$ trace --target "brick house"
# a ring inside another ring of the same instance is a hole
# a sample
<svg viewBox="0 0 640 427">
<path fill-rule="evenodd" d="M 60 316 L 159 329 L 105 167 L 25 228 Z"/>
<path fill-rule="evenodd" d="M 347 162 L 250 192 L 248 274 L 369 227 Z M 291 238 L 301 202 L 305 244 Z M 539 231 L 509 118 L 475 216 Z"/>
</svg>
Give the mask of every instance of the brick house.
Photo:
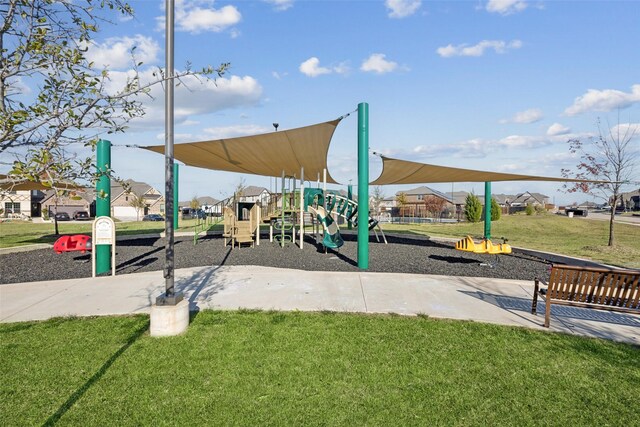
<svg viewBox="0 0 640 427">
<path fill-rule="evenodd" d="M 0 217 L 9 218 L 28 218 L 39 217 L 41 214 L 41 207 L 40 203 L 44 196 L 44 193 L 38 190 L 28 190 L 6 191 L 0 191 Z"/>
<path fill-rule="evenodd" d="M 445 202 L 443 210 L 455 211 L 453 200 L 449 195 L 430 188 L 425 186 L 421 186 L 416 188 L 396 193 L 396 204 L 397 208 L 394 212 L 394 216 L 401 216 L 424 217 L 431 214 L 427 212 L 424 201 L 427 196 L 433 196 L 441 199 Z M 401 192 L 405 194 L 407 203 L 402 207 L 397 203 L 397 199 Z"/>
<path fill-rule="evenodd" d="M 125 186 L 118 183 L 112 183 L 111 188 L 111 213 L 113 218 L 124 220 L 140 220 L 144 215 L 153 214 L 164 214 L 164 197 L 159 191 L 147 184 L 129 179 L 125 181 Z M 137 209 L 133 205 L 135 198 L 143 198 L 146 207 Z"/>
</svg>

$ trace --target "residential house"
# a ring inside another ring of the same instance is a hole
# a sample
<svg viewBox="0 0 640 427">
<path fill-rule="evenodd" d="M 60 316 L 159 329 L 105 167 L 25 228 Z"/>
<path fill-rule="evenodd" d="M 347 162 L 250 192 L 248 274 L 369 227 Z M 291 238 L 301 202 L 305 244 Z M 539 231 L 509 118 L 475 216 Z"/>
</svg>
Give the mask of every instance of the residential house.
<svg viewBox="0 0 640 427">
<path fill-rule="evenodd" d="M 396 202 L 398 196 L 402 193 L 404 193 L 406 197 L 406 202 L 405 206 L 398 206 L 397 214 L 393 216 L 402 216 L 423 217 L 431 215 L 431 213 L 427 212 L 424 201 L 426 197 L 433 196 L 442 199 L 444 202 L 444 206 L 443 211 L 454 211 L 454 204 L 451 196 L 425 186 L 421 186 L 416 188 L 396 193 Z"/>
<path fill-rule="evenodd" d="M 621 197 L 624 202 L 624 206 L 629 210 L 637 211 L 640 210 L 640 188 L 629 192 L 622 193 Z"/>
<path fill-rule="evenodd" d="M 264 207 L 270 198 L 270 194 L 269 190 L 263 187 L 253 186 L 248 186 L 243 189 L 242 194 L 239 198 L 239 203 L 253 203 L 260 202 Z"/>
<path fill-rule="evenodd" d="M 28 218 L 39 217 L 41 214 L 40 202 L 45 194 L 38 190 L 26 190 L 8 191 L 2 190 L 0 193 L 0 217 L 9 218 Z"/>
<path fill-rule="evenodd" d="M 112 183 L 111 188 L 111 203 L 112 217 L 121 220 L 140 220 L 144 215 L 153 214 L 164 214 L 164 197 L 159 191 L 147 184 L 129 179 L 122 184 L 118 183 Z M 144 202 L 144 207 L 137 208 L 134 206 L 136 198 L 141 198 Z"/>
<path fill-rule="evenodd" d="M 85 188 L 71 192 L 67 192 L 63 195 L 59 195 L 55 190 L 47 190 L 40 202 L 43 217 L 47 218 L 52 216 L 56 213 L 66 212 L 71 218 L 77 211 L 86 211 L 91 217 L 95 216 L 95 190 L 91 188 Z"/>
</svg>

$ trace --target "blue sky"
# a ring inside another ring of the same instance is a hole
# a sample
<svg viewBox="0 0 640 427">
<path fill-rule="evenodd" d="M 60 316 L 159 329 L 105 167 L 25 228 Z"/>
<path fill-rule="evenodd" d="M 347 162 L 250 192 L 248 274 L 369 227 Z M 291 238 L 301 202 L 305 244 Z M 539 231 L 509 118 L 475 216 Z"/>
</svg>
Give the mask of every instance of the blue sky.
<svg viewBox="0 0 640 427">
<path fill-rule="evenodd" d="M 550 1 L 509 0 L 440 2 L 412 0 L 363 1 L 307 1 L 303 0 L 227 1 L 187 0 L 176 2 L 175 67 L 182 70 L 188 60 L 195 67 L 231 62 L 231 72 L 214 85 L 188 81 L 187 88 L 176 89 L 176 143 L 268 132 L 276 121 L 283 130 L 330 120 L 354 110 L 361 101 L 370 103 L 370 148 L 397 158 L 442 165 L 560 177 L 560 169 L 577 163 L 568 153 L 567 139 L 595 135 L 598 117 L 605 123 L 628 125 L 640 124 L 640 2 Z M 135 44 L 138 57 L 144 61 L 143 74 L 164 63 L 163 1 L 131 1 L 137 16 L 114 26 L 104 25 L 88 55 L 98 64 L 109 64 L 115 84 L 123 79 L 130 64 L 127 49 Z M 164 157 L 119 145 L 129 144 L 152 145 L 163 143 L 163 97 L 158 87 L 155 101 L 145 100 L 148 116 L 133 123 L 127 134 L 113 136 L 112 164 L 119 176 L 149 183 L 162 191 L 164 186 Z M 243 177 L 248 185 L 270 186 L 269 178 L 212 171 L 180 166 L 180 201 L 196 196 L 226 197 Z M 357 118 L 354 113 L 339 125 L 329 152 L 329 170 L 340 183 L 357 182 Z M 587 196 L 558 193 L 558 183 L 494 183 L 493 193 L 543 192 L 560 203 L 593 199 Z M 454 189 L 483 193 L 483 184 L 455 184 Z M 380 173 L 381 161 L 371 156 L 371 181 Z M 412 186 L 383 187 L 387 197 Z M 436 190 L 451 191 L 451 184 L 433 185 Z"/>
</svg>

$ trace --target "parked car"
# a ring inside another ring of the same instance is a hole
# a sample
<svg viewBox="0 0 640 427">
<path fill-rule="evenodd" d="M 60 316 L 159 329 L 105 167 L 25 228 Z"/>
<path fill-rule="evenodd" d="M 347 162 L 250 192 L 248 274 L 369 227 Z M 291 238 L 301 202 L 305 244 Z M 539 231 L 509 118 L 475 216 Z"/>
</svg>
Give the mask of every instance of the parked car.
<svg viewBox="0 0 640 427">
<path fill-rule="evenodd" d="M 186 208 L 182 208 L 181 211 L 181 218 L 184 219 L 197 219 L 195 218 L 203 219 L 206 217 L 206 213 L 201 209 Z"/>
<path fill-rule="evenodd" d="M 90 217 L 88 212 L 84 211 L 76 211 L 75 213 L 74 211 L 73 218 L 75 220 L 90 220 Z"/>
<path fill-rule="evenodd" d="M 142 220 L 145 221 L 163 221 L 165 220 L 163 216 L 158 214 L 148 214 L 150 215 L 145 215 Z"/>
<path fill-rule="evenodd" d="M 55 214 L 55 220 L 58 221 L 70 221 L 71 219 L 71 218 L 67 212 L 60 212 Z"/>
</svg>

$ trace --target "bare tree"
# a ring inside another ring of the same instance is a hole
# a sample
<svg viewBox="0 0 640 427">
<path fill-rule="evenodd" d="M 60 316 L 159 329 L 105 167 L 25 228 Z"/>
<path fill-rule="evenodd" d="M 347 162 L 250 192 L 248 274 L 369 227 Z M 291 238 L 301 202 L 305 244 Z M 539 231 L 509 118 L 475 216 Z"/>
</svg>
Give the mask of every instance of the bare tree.
<svg viewBox="0 0 640 427">
<path fill-rule="evenodd" d="M 381 211 L 381 206 L 385 197 L 381 186 L 374 186 L 371 207 L 375 215 L 379 218 Z"/>
<path fill-rule="evenodd" d="M 622 199 L 622 188 L 632 180 L 639 153 L 638 144 L 632 145 L 632 141 L 638 134 L 639 129 L 637 125 L 620 123 L 620 118 L 618 113 L 617 125 L 612 127 L 607 120 L 607 129 L 603 130 L 599 119 L 597 124 L 598 130 L 598 136 L 584 140 L 572 139 L 568 141 L 570 153 L 579 155 L 579 162 L 574 169 L 561 169 L 562 176 L 568 178 L 601 181 L 594 183 L 588 182 L 566 183 L 563 187 L 568 193 L 581 192 L 590 194 L 603 200 L 612 206 L 610 216 L 608 245 L 613 246 L 615 242 L 614 233 L 614 220 L 617 201 Z"/>
<path fill-rule="evenodd" d="M 139 70 L 142 63 L 136 60 L 135 47 L 130 51 L 132 71 L 124 85 L 115 89 L 108 68 L 99 68 L 88 60 L 87 50 L 100 26 L 115 21 L 117 13 L 127 16 L 133 16 L 133 10 L 125 0 L 83 0 L 65 1 L 43 0 L 0 0 L 0 152 L 6 163 L 8 154 L 15 158 L 9 176 L 14 183 L 34 181 L 50 186 L 61 180 L 97 179 L 93 156 L 83 157 L 82 151 L 93 152 L 100 136 L 124 131 L 131 120 L 144 115 L 143 96 L 148 95 L 152 86 L 166 82 L 169 78 L 162 69 L 156 69 L 154 81 L 141 81 Z M 206 67 L 198 71 L 192 71 L 188 63 L 185 71 L 176 73 L 172 78 L 180 83 L 185 76 L 222 76 L 230 65 L 225 63 L 216 68 Z M 27 95 L 32 89 L 38 96 Z"/>
<path fill-rule="evenodd" d="M 423 201 L 426 211 L 432 214 L 434 217 L 439 219 L 444 208 L 447 202 L 445 199 L 432 195 L 428 195 L 424 197 Z"/>
</svg>

